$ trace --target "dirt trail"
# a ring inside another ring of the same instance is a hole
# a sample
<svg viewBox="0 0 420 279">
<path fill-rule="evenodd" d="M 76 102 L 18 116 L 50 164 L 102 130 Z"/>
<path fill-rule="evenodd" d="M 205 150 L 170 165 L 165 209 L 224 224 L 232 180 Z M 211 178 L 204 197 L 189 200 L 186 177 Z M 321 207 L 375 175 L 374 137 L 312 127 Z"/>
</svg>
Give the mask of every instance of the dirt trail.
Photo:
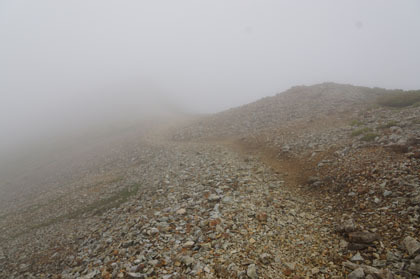
<svg viewBox="0 0 420 279">
<path fill-rule="evenodd" d="M 279 156 L 279 151 L 262 144 L 249 143 L 241 140 L 231 139 L 227 139 L 227 140 L 213 141 L 212 142 L 226 147 L 245 157 L 251 156 L 256 158 L 266 165 L 272 168 L 276 172 L 282 175 L 285 182 L 285 187 L 303 198 L 307 197 L 308 188 L 305 186 L 311 176 L 316 175 L 314 170 L 316 166 L 315 162 L 321 159 L 325 154 L 317 154 L 317 160 L 310 161 L 299 158 L 293 158 L 287 155 Z M 312 195 L 317 193 L 312 191 Z"/>
</svg>

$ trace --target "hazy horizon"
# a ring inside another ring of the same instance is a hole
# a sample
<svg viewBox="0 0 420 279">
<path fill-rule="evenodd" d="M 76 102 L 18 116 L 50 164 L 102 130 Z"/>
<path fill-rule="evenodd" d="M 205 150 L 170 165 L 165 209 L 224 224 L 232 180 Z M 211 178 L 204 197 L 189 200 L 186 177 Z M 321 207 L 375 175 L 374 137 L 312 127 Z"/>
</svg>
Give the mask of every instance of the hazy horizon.
<svg viewBox="0 0 420 279">
<path fill-rule="evenodd" d="M 295 85 L 308 85 L 325 82 L 333 82 L 394 89 L 419 89 L 418 68 L 420 60 L 420 16 L 420 3 L 416 1 L 397 2 L 393 1 L 280 1 L 131 1 L 118 2 L 96 1 L 0 1 L 0 123 L 2 131 L 0 150 L 42 139 L 52 134 L 70 133 L 93 126 L 139 119 L 147 115 L 157 115 L 168 109 L 178 112 L 205 113 L 217 112 L 281 92 Z"/>
</svg>

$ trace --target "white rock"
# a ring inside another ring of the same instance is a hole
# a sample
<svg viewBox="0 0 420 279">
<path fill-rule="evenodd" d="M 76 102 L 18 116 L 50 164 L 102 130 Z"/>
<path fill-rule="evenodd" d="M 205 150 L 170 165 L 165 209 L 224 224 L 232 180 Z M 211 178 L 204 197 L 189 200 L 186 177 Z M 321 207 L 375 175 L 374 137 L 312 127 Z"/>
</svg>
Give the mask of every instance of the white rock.
<svg viewBox="0 0 420 279">
<path fill-rule="evenodd" d="M 184 243 L 183 247 L 188 248 L 190 248 L 194 246 L 195 242 L 193 241 L 186 241 L 188 242 Z"/>
<path fill-rule="evenodd" d="M 250 277 L 252 279 L 257 279 L 258 277 L 256 268 L 255 264 L 250 264 L 247 269 L 247 273 L 248 277 Z"/>
<path fill-rule="evenodd" d="M 212 202 L 216 202 L 220 200 L 221 198 L 220 196 L 213 194 L 211 194 L 208 198 L 209 201 Z"/>
<path fill-rule="evenodd" d="M 357 261 L 363 261 L 364 259 L 360 254 L 358 251 L 350 260 L 354 262 Z"/>
</svg>

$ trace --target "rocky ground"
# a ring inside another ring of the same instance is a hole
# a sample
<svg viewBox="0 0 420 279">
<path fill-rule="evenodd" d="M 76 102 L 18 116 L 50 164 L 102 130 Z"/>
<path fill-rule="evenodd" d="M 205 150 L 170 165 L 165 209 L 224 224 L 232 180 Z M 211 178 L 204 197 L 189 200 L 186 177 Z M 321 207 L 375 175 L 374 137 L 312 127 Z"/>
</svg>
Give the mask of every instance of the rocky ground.
<svg viewBox="0 0 420 279">
<path fill-rule="evenodd" d="M 100 175 L 90 175 L 77 181 L 70 192 L 61 193 L 60 199 L 48 200 L 40 205 L 1 217 L 0 278 L 348 278 L 420 278 L 420 148 L 420 108 L 413 106 L 398 110 L 374 105 L 373 100 L 380 90 L 327 84 L 311 87 L 299 87 L 274 97 L 264 99 L 259 102 L 203 119 L 175 131 L 151 135 L 138 142 L 137 148 L 128 150 L 118 164 L 114 163 Z"/>
</svg>

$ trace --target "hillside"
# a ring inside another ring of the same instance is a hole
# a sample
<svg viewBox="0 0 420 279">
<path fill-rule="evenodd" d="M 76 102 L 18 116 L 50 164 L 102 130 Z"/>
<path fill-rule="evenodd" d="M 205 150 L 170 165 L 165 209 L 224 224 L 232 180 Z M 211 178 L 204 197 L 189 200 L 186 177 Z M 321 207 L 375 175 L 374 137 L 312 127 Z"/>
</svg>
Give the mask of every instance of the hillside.
<svg viewBox="0 0 420 279">
<path fill-rule="evenodd" d="M 70 162 L 76 167 L 56 178 L 50 171 L 47 184 L 37 175 L 36 183 L 42 186 L 42 195 L 37 193 L 36 199 L 29 197 L 0 216 L 0 278 L 13 278 L 244 278 L 418 278 L 420 274 L 420 108 L 415 93 L 328 83 L 318 85 L 294 87 L 282 93 L 218 114 L 175 122 L 173 118 L 147 132 L 130 131 L 92 142 L 71 157 L 49 162 L 51 166 L 60 167 Z M 17 181 L 32 181 L 33 167 L 27 172 L 20 173 Z M 409 102 L 399 102 L 406 94 L 416 97 Z"/>
<path fill-rule="evenodd" d="M 330 83 L 325 83 L 312 86 L 297 86 L 271 97 L 267 97 L 252 103 L 225 111 L 200 120 L 194 125 L 184 128 L 180 133 L 176 135 L 176 139 L 190 139 L 230 137 L 235 136 L 258 136 L 267 131 L 271 132 L 279 130 L 279 128 L 289 127 L 306 121 L 310 118 L 314 120 L 330 120 L 335 121 L 347 116 L 355 110 L 363 109 L 373 103 L 378 96 L 387 90 L 375 89 Z"/>
<path fill-rule="evenodd" d="M 252 154 L 285 175 L 286 185 L 302 190 L 300 195 L 313 197 L 324 210 L 330 211 L 336 225 L 357 223 L 363 231 L 381 235 L 381 248 L 364 245 L 362 255 L 366 264 L 372 265 L 376 268 L 388 267 L 404 278 L 412 278 L 407 270 L 417 265 L 406 260 L 398 265 L 389 259 L 393 253 L 404 253 L 400 250 L 382 249 L 401 247 L 403 238 L 409 235 L 418 237 L 420 233 L 420 174 L 419 170 L 420 148 L 420 110 L 419 105 L 420 91 L 405 92 L 400 90 L 389 90 L 327 83 L 310 86 L 297 86 L 277 95 L 262 99 L 253 103 L 211 116 L 185 127 L 172 137 L 177 140 L 210 141 L 229 146 L 245 154 Z M 354 248 L 349 232 L 345 231 L 342 241 L 346 251 L 359 250 Z M 345 259 L 350 260 L 352 253 L 348 253 Z M 350 269 L 356 269 L 357 265 L 349 265 Z"/>
</svg>

